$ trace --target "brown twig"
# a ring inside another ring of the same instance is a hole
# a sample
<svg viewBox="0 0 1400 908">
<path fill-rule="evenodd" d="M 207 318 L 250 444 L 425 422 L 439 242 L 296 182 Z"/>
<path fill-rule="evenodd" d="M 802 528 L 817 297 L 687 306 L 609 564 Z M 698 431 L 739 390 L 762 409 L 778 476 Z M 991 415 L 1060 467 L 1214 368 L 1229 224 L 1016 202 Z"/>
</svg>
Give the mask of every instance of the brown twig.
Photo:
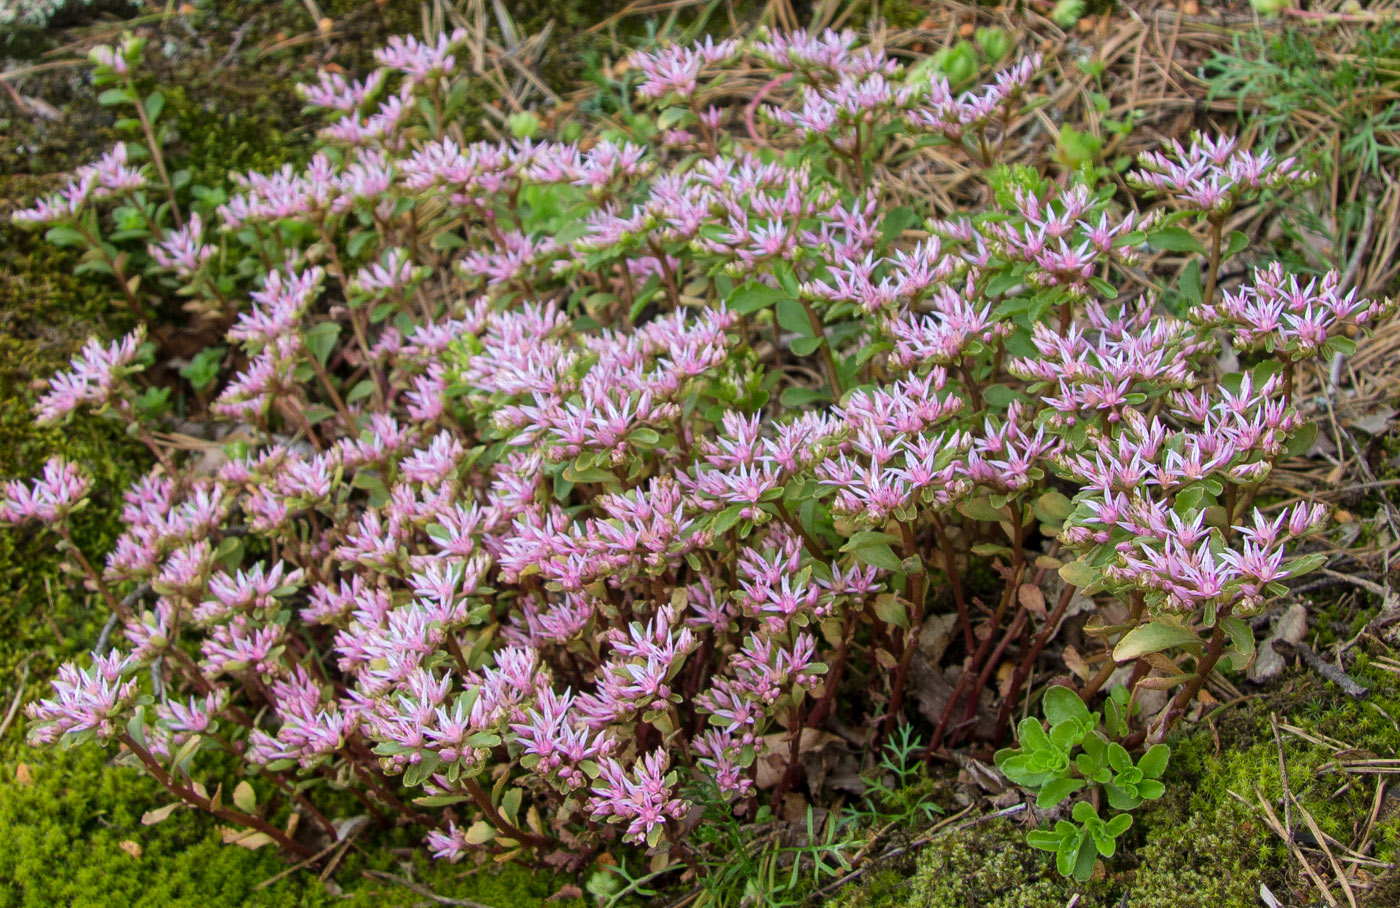
<svg viewBox="0 0 1400 908">
<path fill-rule="evenodd" d="M 22 670 L 19 681 L 16 686 L 15 695 L 4 717 L 0 722 L 0 739 L 3 739 L 9 727 L 18 713 L 22 702 L 26 684 L 29 674 L 29 663 L 33 653 L 25 657 L 21 664 Z"/>
<path fill-rule="evenodd" d="M 1338 666 L 1328 662 L 1307 644 L 1300 642 L 1294 648 L 1302 661 L 1310 668 L 1325 679 L 1335 684 L 1347 695 L 1353 698 L 1362 699 L 1368 696 L 1370 690 L 1357 682 Z"/>
<path fill-rule="evenodd" d="M 444 896 L 434 892 L 425 886 L 416 882 L 381 871 L 365 869 L 361 874 L 367 878 L 389 882 L 402 887 L 442 905 L 455 906 L 462 908 L 492 908 L 492 906 L 473 900 Z"/>
<path fill-rule="evenodd" d="M 176 780 L 149 751 L 127 733 L 122 731 L 117 737 L 143 764 L 154 778 L 169 791 L 184 801 L 227 822 L 255 830 L 267 836 L 287 851 L 304 859 L 312 857 L 314 853 L 309 847 L 293 839 L 285 832 L 262 818 L 217 804 L 209 797 L 198 793 L 195 789 Z"/>
</svg>

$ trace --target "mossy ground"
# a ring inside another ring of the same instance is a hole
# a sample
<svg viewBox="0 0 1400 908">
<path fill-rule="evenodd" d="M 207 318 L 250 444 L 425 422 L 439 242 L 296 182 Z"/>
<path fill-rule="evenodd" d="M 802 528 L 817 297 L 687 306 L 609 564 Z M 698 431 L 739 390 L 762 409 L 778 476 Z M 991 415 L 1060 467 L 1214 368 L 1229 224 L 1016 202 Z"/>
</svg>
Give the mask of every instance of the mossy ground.
<svg viewBox="0 0 1400 908">
<path fill-rule="evenodd" d="M 1325 835 L 1347 845 L 1358 843 L 1368 824 L 1381 775 L 1347 775 L 1332 768 L 1339 757 L 1398 757 L 1400 747 L 1400 677 L 1362 655 L 1351 674 L 1371 691 L 1367 700 L 1354 700 L 1311 674 L 1294 673 L 1271 690 L 1225 709 L 1175 738 L 1165 798 L 1135 811 L 1135 822 L 1114 859 L 1086 884 L 1071 883 L 1056 874 L 1051 855 L 1027 846 L 1024 826 L 1008 819 L 980 823 L 949 834 L 866 875 L 864 882 L 843 891 L 830 903 L 839 908 L 1062 908 L 1077 896 L 1081 908 L 1132 908 L 1258 908 L 1261 883 L 1287 904 L 1306 904 L 1317 897 L 1282 839 L 1270 829 L 1259 801 L 1265 799 L 1280 819 L 1291 815 L 1295 836 L 1319 871 L 1327 875 L 1326 858 L 1317 858 L 1312 836 L 1297 806 L 1285 811 L 1280 746 L 1287 769 L 1287 789 Z M 1400 857 L 1400 807 L 1387 798 L 1370 832 L 1370 857 L 1393 868 Z M 1396 879 L 1393 871 L 1372 874 L 1372 889 L 1360 893 L 1359 904 L 1376 908 L 1395 905 Z M 1275 736 L 1274 719 L 1283 730 Z"/>
</svg>

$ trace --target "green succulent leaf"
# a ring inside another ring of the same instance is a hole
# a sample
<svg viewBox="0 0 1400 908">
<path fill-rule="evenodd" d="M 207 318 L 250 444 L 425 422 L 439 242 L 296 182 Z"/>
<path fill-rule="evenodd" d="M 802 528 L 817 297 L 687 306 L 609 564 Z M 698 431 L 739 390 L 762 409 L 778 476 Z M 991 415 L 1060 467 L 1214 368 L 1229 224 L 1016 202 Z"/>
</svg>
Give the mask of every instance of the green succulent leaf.
<svg viewBox="0 0 1400 908">
<path fill-rule="evenodd" d="M 1043 696 L 1042 709 L 1047 720 L 1054 726 L 1068 721 L 1085 722 L 1090 719 L 1090 711 L 1081 698 L 1067 687 L 1057 685 L 1049 688 Z"/>
<path fill-rule="evenodd" d="M 1159 779 L 1166 770 L 1170 754 L 1170 747 L 1165 744 L 1157 744 L 1148 750 L 1138 761 L 1137 766 L 1146 779 Z"/>
<path fill-rule="evenodd" d="M 1130 630 L 1118 643 L 1113 650 L 1113 660 L 1120 663 L 1131 661 L 1143 655 L 1159 652 L 1172 648 L 1199 646 L 1201 642 L 1197 634 L 1180 625 L 1163 620 L 1155 620 Z"/>
<path fill-rule="evenodd" d="M 1047 783 L 1042 787 L 1037 797 L 1036 806 L 1041 809 L 1046 809 L 1062 803 L 1064 800 L 1085 787 L 1086 783 L 1084 779 L 1070 779 L 1060 778 Z"/>
<path fill-rule="evenodd" d="M 1104 791 L 1109 805 L 1118 810 L 1133 810 L 1142 803 L 1142 799 L 1131 794 L 1110 781 L 1104 784 Z"/>
</svg>

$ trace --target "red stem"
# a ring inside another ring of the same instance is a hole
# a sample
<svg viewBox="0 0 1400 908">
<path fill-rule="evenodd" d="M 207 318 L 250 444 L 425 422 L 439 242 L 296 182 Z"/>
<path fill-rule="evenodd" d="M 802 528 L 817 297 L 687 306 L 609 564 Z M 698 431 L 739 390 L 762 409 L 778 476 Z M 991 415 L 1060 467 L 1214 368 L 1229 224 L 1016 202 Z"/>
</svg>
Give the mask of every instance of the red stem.
<svg viewBox="0 0 1400 908">
<path fill-rule="evenodd" d="M 138 743 L 125 731 L 116 736 L 126 747 L 140 759 L 152 776 L 173 794 L 190 804 L 225 821 L 256 830 L 268 836 L 286 850 L 303 859 L 311 858 L 314 853 L 309 847 L 293 839 L 280 829 L 259 817 L 220 805 L 215 806 L 212 799 L 201 795 L 191 788 L 176 781 L 150 752 Z"/>
</svg>

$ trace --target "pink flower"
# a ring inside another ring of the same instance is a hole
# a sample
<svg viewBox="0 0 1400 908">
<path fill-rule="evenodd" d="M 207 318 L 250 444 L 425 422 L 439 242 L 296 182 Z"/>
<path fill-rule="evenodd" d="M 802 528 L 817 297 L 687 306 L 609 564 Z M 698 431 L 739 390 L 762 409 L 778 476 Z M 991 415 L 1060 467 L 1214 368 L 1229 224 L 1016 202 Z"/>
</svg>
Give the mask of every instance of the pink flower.
<svg viewBox="0 0 1400 908">
<path fill-rule="evenodd" d="M 57 523 L 83 504 L 92 481 L 74 464 L 56 456 L 45 462 L 42 475 L 28 484 L 18 480 L 6 481 L 3 486 L 3 496 L 0 500 L 0 521 L 16 524 L 36 520 L 46 523 Z"/>
</svg>

